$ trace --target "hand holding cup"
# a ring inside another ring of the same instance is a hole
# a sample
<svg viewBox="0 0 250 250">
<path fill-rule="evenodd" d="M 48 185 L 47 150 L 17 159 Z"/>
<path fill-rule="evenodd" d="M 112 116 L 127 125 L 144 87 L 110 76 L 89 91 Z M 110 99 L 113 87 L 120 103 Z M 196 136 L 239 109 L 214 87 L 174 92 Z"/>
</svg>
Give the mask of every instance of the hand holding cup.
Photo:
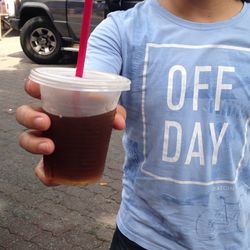
<svg viewBox="0 0 250 250">
<path fill-rule="evenodd" d="M 44 131 L 48 130 L 51 125 L 51 121 L 48 115 L 40 108 L 36 108 L 29 106 L 25 105 L 20 107 L 17 111 L 16 116 L 18 122 L 31 130 L 24 131 L 20 136 L 20 144 L 23 148 L 32 153 L 38 154 L 49 155 L 53 153 L 55 149 L 54 141 L 44 136 Z M 120 130 L 124 129 L 125 125 L 126 111 L 122 106 L 118 105 L 116 109 L 113 125 L 113 128 Z M 52 177 L 45 174 L 44 167 L 44 162 L 40 161 L 36 168 L 35 172 L 38 177 L 45 185 L 52 186 L 57 184 Z M 31 80 L 28 80 L 25 85 L 25 89 L 27 93 L 36 98 L 40 98 L 41 95 L 40 90 L 40 85 Z"/>
</svg>

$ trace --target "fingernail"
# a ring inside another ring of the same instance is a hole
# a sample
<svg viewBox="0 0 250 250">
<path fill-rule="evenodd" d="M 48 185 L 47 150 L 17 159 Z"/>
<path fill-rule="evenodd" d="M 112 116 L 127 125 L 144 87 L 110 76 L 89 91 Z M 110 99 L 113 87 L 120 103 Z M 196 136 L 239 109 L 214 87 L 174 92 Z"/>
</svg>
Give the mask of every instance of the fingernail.
<svg viewBox="0 0 250 250">
<path fill-rule="evenodd" d="M 37 119 L 36 117 L 34 121 L 35 125 L 35 126 L 39 127 L 43 126 L 43 121 L 44 121 L 43 117 L 37 117 Z"/>
<path fill-rule="evenodd" d="M 38 148 L 41 153 L 47 153 L 48 151 L 48 144 L 43 142 L 44 143 L 39 144 Z"/>
<path fill-rule="evenodd" d="M 26 91 L 29 91 L 30 86 L 30 82 L 29 79 L 25 79 L 24 81 L 25 83 L 24 87 Z"/>
</svg>

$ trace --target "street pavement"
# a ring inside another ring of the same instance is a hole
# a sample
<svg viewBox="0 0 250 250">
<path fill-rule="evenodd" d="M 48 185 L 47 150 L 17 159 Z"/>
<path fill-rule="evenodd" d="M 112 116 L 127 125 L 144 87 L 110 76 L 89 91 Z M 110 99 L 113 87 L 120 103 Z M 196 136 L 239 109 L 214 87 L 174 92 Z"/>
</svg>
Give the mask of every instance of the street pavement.
<svg viewBox="0 0 250 250">
<path fill-rule="evenodd" d="M 18 136 L 24 128 L 15 121 L 15 114 L 17 107 L 23 104 L 40 105 L 40 101 L 29 97 L 23 89 L 24 81 L 28 76 L 30 69 L 38 66 L 29 60 L 23 53 L 19 44 L 19 36 L 14 34 L 0 40 L 0 249 L 17 250 L 39 249 L 64 250 L 81 250 L 109 249 L 110 243 L 115 226 L 115 221 L 120 201 L 123 152 L 121 142 L 122 132 L 113 131 L 112 137 L 106 163 L 104 176 L 99 183 L 81 187 L 68 187 L 64 186 L 52 187 L 46 187 L 34 176 L 34 169 L 41 156 L 28 153 L 18 146 Z M 72 62 L 66 57 L 60 66 L 73 67 Z M 59 65 L 50 65 L 54 67 Z"/>
</svg>

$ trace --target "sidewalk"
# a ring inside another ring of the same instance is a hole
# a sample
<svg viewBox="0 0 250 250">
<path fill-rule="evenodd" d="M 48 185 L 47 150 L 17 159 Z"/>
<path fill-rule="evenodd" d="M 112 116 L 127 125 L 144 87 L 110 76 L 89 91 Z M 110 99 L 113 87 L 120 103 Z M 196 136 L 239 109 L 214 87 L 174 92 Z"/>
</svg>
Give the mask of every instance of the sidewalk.
<svg viewBox="0 0 250 250">
<path fill-rule="evenodd" d="M 15 111 L 18 106 L 28 103 L 39 106 L 39 101 L 33 99 L 26 94 L 23 89 L 23 83 L 31 68 L 38 66 L 25 57 L 20 47 L 18 36 L 6 37 L 0 41 L 0 249 L 17 250 L 39 249 L 64 250 L 81 250 L 108 249 L 115 226 L 115 220 L 120 200 L 123 151 L 121 144 L 121 133 L 114 131 L 106 164 L 105 174 L 100 183 L 84 187 L 64 187 L 64 186 L 49 188 L 42 185 L 35 176 L 33 170 L 40 157 L 27 153 L 18 146 L 18 135 L 23 128 L 15 122 Z"/>
</svg>

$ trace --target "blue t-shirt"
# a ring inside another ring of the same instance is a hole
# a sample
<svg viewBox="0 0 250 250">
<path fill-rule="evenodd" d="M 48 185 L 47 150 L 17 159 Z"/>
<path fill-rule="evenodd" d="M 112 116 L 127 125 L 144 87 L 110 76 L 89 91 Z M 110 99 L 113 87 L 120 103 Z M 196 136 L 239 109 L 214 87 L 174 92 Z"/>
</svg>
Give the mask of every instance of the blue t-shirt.
<svg viewBox="0 0 250 250">
<path fill-rule="evenodd" d="M 250 164 L 249 160 L 250 114 L 250 5 L 246 3 L 240 13 L 226 21 L 211 23 L 196 23 L 178 18 L 160 6 L 157 0 L 147 0 L 126 11 L 113 13 L 98 26 L 91 36 L 89 43 L 86 68 L 121 74 L 132 80 L 131 90 L 122 94 L 120 102 L 127 109 L 127 124 L 123 139 L 125 154 L 122 200 L 117 219 L 118 227 L 124 235 L 144 248 L 151 250 L 180 250 L 184 249 L 205 250 L 211 249 L 222 250 L 250 250 Z"/>
</svg>

